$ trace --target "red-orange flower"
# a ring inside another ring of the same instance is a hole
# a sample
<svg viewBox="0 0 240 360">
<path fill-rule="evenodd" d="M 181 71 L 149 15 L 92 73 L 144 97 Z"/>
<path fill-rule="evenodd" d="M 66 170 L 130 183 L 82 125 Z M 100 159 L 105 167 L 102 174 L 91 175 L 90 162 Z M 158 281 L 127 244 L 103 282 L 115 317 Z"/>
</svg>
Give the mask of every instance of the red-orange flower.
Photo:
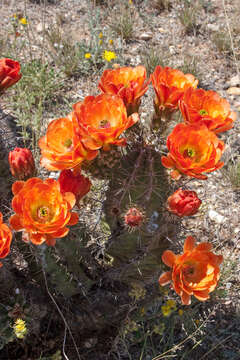
<svg viewBox="0 0 240 360">
<path fill-rule="evenodd" d="M 183 95 L 186 90 L 191 87 L 196 88 L 198 83 L 198 81 L 193 75 L 189 74 L 185 74 L 179 70 L 168 67 L 162 68 L 161 66 L 157 66 L 154 71 L 150 78 L 152 82 L 156 95 L 155 100 L 155 110 L 162 112 L 166 108 L 171 111 L 175 110 L 178 106 L 178 102 Z"/>
<path fill-rule="evenodd" d="M 89 179 L 90 178 L 85 177 L 79 173 L 75 174 L 69 169 L 61 171 L 61 172 L 58 180 L 60 185 L 60 189 L 62 193 L 68 192 L 72 192 L 75 195 L 76 199 L 76 203 L 78 204 L 81 198 L 85 196 L 89 191 L 91 187 L 91 183 Z"/>
<path fill-rule="evenodd" d="M 6 58 L 2 58 L 1 60 L 0 58 L 0 92 L 6 89 L 14 84 L 19 81 L 22 75 L 20 72 L 20 65 L 18 62 L 11 59 Z"/>
<path fill-rule="evenodd" d="M 75 203 L 75 196 L 70 192 L 63 194 L 60 191 L 60 185 L 56 180 L 50 179 L 42 180 L 38 178 L 31 178 L 25 182 L 23 181 L 16 181 L 13 185 L 12 189 L 14 196 L 12 202 L 12 207 L 16 214 L 10 217 L 10 224 L 15 231 L 25 231 L 25 239 L 30 240 L 33 244 L 39 245 L 45 242 L 49 245 L 55 245 L 55 238 L 61 238 L 67 235 L 70 230 L 65 226 L 73 225 L 78 222 L 78 214 L 70 212 Z"/>
<path fill-rule="evenodd" d="M 4 223 L 3 222 L 3 217 L 1 211 L 0 214 L 0 258 L 4 258 L 8 255 L 10 251 L 10 247 L 12 239 L 12 233 L 8 226 Z M 0 261 L 0 266 L 1 268 L 2 264 Z"/>
<path fill-rule="evenodd" d="M 147 91 L 148 87 L 149 81 L 146 80 L 146 70 L 144 66 L 139 66 L 135 67 L 122 67 L 115 69 L 107 69 L 104 71 L 99 83 L 99 87 L 104 93 L 108 94 L 117 95 L 121 97 L 124 103 L 127 108 L 128 115 L 138 111 L 140 104 L 140 99 L 145 92 Z"/>
<path fill-rule="evenodd" d="M 83 102 L 79 102 L 73 105 L 74 113 L 73 119 L 76 120 L 76 125 L 74 129 L 77 134 L 81 136 L 83 145 L 90 150 L 96 150 L 102 148 L 105 150 L 109 150 L 111 145 L 119 145 L 123 146 L 127 143 L 125 138 L 118 139 L 122 132 L 130 127 L 138 121 L 139 117 L 137 113 L 132 114 L 131 116 L 127 117 L 126 107 L 120 97 L 107 94 L 102 94 L 95 97 L 93 96 L 87 96 Z"/>
<path fill-rule="evenodd" d="M 52 121 L 49 125 L 45 136 L 41 137 L 39 141 L 39 146 L 41 149 L 41 165 L 49 170 L 60 170 L 74 168 L 78 166 L 82 161 L 87 160 L 91 160 L 97 156 L 98 152 L 95 150 L 86 149 L 83 144 L 79 136 L 76 135 L 74 131 L 74 127 L 71 114 L 65 118 L 60 118 Z"/>
<path fill-rule="evenodd" d="M 195 244 L 195 240 L 192 236 L 188 236 L 185 241 L 183 255 L 175 255 L 172 251 L 168 250 L 165 251 L 162 256 L 162 261 L 168 266 L 172 268 L 172 270 L 162 274 L 159 279 L 159 284 L 163 286 L 171 282 L 176 293 L 181 296 L 182 303 L 188 306 L 191 302 L 191 295 L 194 295 L 198 300 L 203 301 L 207 300 L 209 297 L 209 293 L 213 291 L 216 287 L 219 279 L 219 275 L 220 271 L 219 266 L 223 260 L 222 255 L 216 255 L 211 252 L 212 246 L 210 243 L 204 242 L 196 246 Z"/>
<path fill-rule="evenodd" d="M 179 107 L 186 123 L 192 124 L 201 123 L 205 124 L 208 128 L 216 133 L 219 133 L 231 129 L 236 118 L 236 113 L 230 110 L 230 105 L 227 100 L 219 96 L 220 95 L 213 91 L 208 91 L 201 89 L 196 89 L 188 88 L 179 103 Z"/>
<path fill-rule="evenodd" d="M 33 176 L 34 176 L 35 168 L 35 164 L 33 156 L 31 150 L 30 150 L 26 148 L 15 148 L 13 151 L 9 152 L 9 156 L 8 157 L 10 168 L 12 175 L 18 179 L 19 180 L 24 180 Z"/>
<path fill-rule="evenodd" d="M 210 132 L 204 124 L 188 125 L 184 123 L 179 123 L 173 130 L 167 139 L 167 146 L 169 150 L 168 156 L 162 156 L 162 162 L 163 166 L 174 169 L 170 175 L 177 180 L 181 175 L 181 173 L 193 177 L 201 179 L 207 179 L 207 176 L 202 174 L 214 171 L 222 167 L 224 164 L 220 159 L 225 147 L 224 143 L 211 131 Z"/>
<path fill-rule="evenodd" d="M 171 195 L 167 200 L 167 210 L 180 217 L 187 216 L 191 216 L 197 213 L 198 210 L 202 202 L 201 201 L 198 197 L 195 191 L 185 190 L 184 190 L 180 188 Z"/>
</svg>

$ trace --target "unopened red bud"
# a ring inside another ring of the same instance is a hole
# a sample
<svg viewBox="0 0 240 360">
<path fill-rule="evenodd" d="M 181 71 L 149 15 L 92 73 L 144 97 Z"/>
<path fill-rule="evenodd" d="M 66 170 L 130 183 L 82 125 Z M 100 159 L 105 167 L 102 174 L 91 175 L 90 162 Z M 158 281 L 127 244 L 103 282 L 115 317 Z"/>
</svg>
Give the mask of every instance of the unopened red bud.
<svg viewBox="0 0 240 360">
<path fill-rule="evenodd" d="M 136 228 L 141 226 L 143 222 L 144 218 L 144 214 L 143 211 L 142 211 L 136 207 L 133 207 L 129 209 L 124 216 L 124 221 L 126 225 L 130 230 L 134 230 Z"/>
<path fill-rule="evenodd" d="M 196 192 L 188 190 L 184 190 L 180 188 L 170 196 L 167 200 L 167 207 L 168 211 L 169 211 L 180 217 L 186 216 L 190 216 L 196 214 L 201 204 L 201 200 L 197 196 Z"/>
<path fill-rule="evenodd" d="M 22 75 L 20 72 L 20 64 L 16 61 L 6 58 L 2 58 L 4 59 L 0 59 L 0 93 L 20 80 L 20 79 Z"/>
<path fill-rule="evenodd" d="M 30 150 L 26 148 L 15 148 L 13 151 L 9 152 L 9 157 L 8 157 L 10 168 L 10 170 L 13 176 L 19 180 L 26 180 L 29 178 L 34 176 L 35 172 L 35 164 L 33 156 L 31 150 Z"/>
</svg>

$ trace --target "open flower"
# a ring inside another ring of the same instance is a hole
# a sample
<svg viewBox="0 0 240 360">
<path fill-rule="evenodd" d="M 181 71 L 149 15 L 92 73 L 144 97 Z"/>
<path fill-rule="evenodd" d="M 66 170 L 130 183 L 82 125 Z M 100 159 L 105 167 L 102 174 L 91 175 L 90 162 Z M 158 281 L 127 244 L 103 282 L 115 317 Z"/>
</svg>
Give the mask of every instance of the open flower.
<svg viewBox="0 0 240 360">
<path fill-rule="evenodd" d="M 12 239 L 12 233 L 8 226 L 4 223 L 3 222 L 3 217 L 1 211 L 0 214 L 0 258 L 4 258 L 8 255 L 10 251 L 10 247 Z M 1 268 L 2 264 L 0 261 L 0 266 Z"/>
<path fill-rule="evenodd" d="M 104 150 L 109 150 L 111 144 L 124 146 L 127 143 L 125 138 L 118 139 L 122 132 L 129 128 L 139 120 L 139 117 L 137 113 L 132 114 L 131 116 L 127 117 L 127 112 L 122 99 L 117 96 L 106 94 L 102 94 L 95 97 L 93 96 L 87 96 L 83 102 L 79 102 L 73 105 L 74 112 L 73 113 L 73 120 L 77 122 L 74 128 L 75 133 L 79 135 L 83 144 L 87 149 L 96 151 L 101 148 Z"/>
<path fill-rule="evenodd" d="M 73 130 L 74 126 L 73 124 L 71 114 L 67 118 L 60 118 L 52 121 L 49 125 L 45 136 L 41 137 L 39 141 L 39 146 L 41 149 L 41 154 L 42 156 L 40 161 L 41 165 L 51 171 L 67 169 L 78 167 L 81 162 L 85 160 L 91 160 L 97 156 L 98 152 L 95 150 L 90 150 L 85 148 L 79 136 L 76 136 Z"/>
<path fill-rule="evenodd" d="M 195 191 L 185 190 L 184 190 L 180 188 L 171 195 L 167 200 L 167 210 L 180 217 L 187 216 L 191 216 L 197 213 L 198 210 L 201 204 L 201 200 L 198 197 Z"/>
<path fill-rule="evenodd" d="M 172 268 L 172 270 L 162 274 L 159 279 L 159 284 L 163 286 L 171 282 L 176 293 L 181 296 L 182 303 L 188 306 L 191 302 L 191 295 L 194 295 L 198 300 L 203 301 L 207 300 L 209 297 L 209 293 L 213 291 L 216 287 L 219 279 L 219 275 L 220 271 L 219 266 L 224 258 L 220 255 L 216 255 L 211 252 L 212 246 L 210 243 L 204 242 L 196 246 L 195 244 L 195 240 L 192 236 L 188 236 L 185 241 L 183 255 L 175 255 L 171 250 L 165 250 L 162 256 L 162 261 L 168 266 Z"/>
<path fill-rule="evenodd" d="M 201 89 L 196 89 L 188 88 L 184 94 L 183 98 L 180 100 L 179 105 L 180 110 L 186 123 L 191 124 L 201 123 L 205 124 L 208 128 L 216 133 L 219 133 L 231 129 L 236 118 L 236 113 L 230 110 L 230 105 L 227 100 L 219 96 L 219 94 L 213 91 L 208 91 Z"/>
<path fill-rule="evenodd" d="M 40 178 L 31 178 L 25 182 L 23 181 L 17 181 L 13 184 L 12 189 L 14 196 L 12 202 L 12 206 L 15 213 L 10 219 L 10 224 L 15 231 L 25 231 L 24 239 L 33 243 L 39 245 L 45 242 L 49 245 L 55 245 L 55 239 L 64 237 L 68 234 L 69 230 L 66 226 L 73 225 L 78 222 L 78 214 L 70 212 L 75 203 L 75 196 L 70 192 L 62 194 L 60 191 L 60 185 L 56 180 L 52 179 L 41 180 Z"/>
<path fill-rule="evenodd" d="M 130 116 L 133 112 L 137 112 L 140 104 L 140 99 L 143 94 L 147 91 L 148 87 L 148 81 L 146 81 L 146 70 L 144 66 L 139 66 L 135 67 L 122 67 L 115 69 L 107 69 L 104 71 L 99 83 L 99 87 L 104 93 L 116 95 L 120 96 L 124 102 L 124 103 L 127 108 L 128 113 Z"/>
<path fill-rule="evenodd" d="M 2 58 L 1 60 L 0 58 L 0 93 L 20 80 L 22 75 L 20 72 L 20 65 L 18 62 L 11 59 L 6 58 Z"/>
<path fill-rule="evenodd" d="M 19 180 L 25 180 L 30 177 L 34 176 L 35 168 L 35 164 L 33 156 L 31 150 L 30 150 L 26 148 L 15 148 L 13 151 L 9 152 L 9 156 L 8 157 L 11 173 L 11 174 Z"/>
<path fill-rule="evenodd" d="M 177 109 L 178 105 L 178 102 L 181 98 L 186 90 L 191 87 L 196 88 L 198 83 L 198 81 L 193 75 L 189 74 L 185 74 L 179 70 L 168 67 L 162 68 L 161 66 L 157 66 L 154 71 L 150 78 L 152 82 L 156 95 L 154 103 L 156 113 L 160 114 L 166 109 L 169 111 L 173 111 Z"/>
<path fill-rule="evenodd" d="M 173 130 L 167 139 L 167 146 L 169 150 L 168 156 L 162 156 L 162 163 L 165 167 L 174 169 L 170 175 L 177 180 L 181 175 L 181 173 L 193 177 L 201 179 L 207 179 L 207 176 L 201 173 L 211 172 L 221 168 L 224 164 L 220 159 L 225 147 L 224 143 L 211 131 L 203 124 L 192 125 L 188 125 L 184 123 L 179 123 Z"/>
<path fill-rule="evenodd" d="M 72 192 L 75 195 L 76 199 L 76 203 L 78 204 L 81 198 L 85 196 L 89 191 L 91 187 L 91 183 L 89 179 L 90 178 L 85 177 L 79 173 L 75 174 L 69 169 L 68 169 L 61 171 L 58 181 L 60 185 L 60 189 L 62 193 L 68 192 Z"/>
<path fill-rule="evenodd" d="M 108 61 L 106 62 L 112 62 L 110 61 L 117 58 L 117 57 L 115 53 L 115 52 L 105 50 L 103 53 L 103 55 L 102 55 L 104 60 Z"/>
</svg>

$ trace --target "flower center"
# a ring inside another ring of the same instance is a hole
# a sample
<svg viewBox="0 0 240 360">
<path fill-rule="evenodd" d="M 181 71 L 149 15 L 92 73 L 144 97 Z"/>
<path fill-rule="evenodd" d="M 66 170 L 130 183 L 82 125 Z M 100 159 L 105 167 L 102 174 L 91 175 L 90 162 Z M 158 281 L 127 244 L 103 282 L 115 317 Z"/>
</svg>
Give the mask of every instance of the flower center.
<svg viewBox="0 0 240 360">
<path fill-rule="evenodd" d="M 109 128 L 110 126 L 110 124 L 108 120 L 104 119 L 102 120 L 101 120 L 99 124 L 99 128 Z"/>
<path fill-rule="evenodd" d="M 201 116 L 208 115 L 208 113 L 205 109 L 201 109 L 199 112 L 199 113 Z"/>
<path fill-rule="evenodd" d="M 70 148 L 72 144 L 72 140 L 69 138 L 65 140 L 64 145 L 65 147 Z"/>
<path fill-rule="evenodd" d="M 194 149 L 190 148 L 188 148 L 184 150 L 183 155 L 185 157 L 190 157 L 190 158 L 194 157 L 196 153 Z"/>
<path fill-rule="evenodd" d="M 46 218 L 47 217 L 48 217 L 50 212 L 48 207 L 44 206 L 43 207 L 39 207 L 37 210 L 37 215 L 40 220 L 45 220 Z"/>
</svg>

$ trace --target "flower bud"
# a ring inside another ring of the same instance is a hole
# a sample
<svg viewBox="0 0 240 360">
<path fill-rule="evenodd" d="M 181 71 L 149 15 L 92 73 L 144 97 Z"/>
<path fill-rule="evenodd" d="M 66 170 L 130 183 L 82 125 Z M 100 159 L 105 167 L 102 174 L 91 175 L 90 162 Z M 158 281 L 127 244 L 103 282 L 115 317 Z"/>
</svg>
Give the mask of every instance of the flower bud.
<svg viewBox="0 0 240 360">
<path fill-rule="evenodd" d="M 68 192 L 72 192 L 75 196 L 77 205 L 79 203 L 80 199 L 88 193 L 91 187 L 91 183 L 89 179 L 78 173 L 79 174 L 74 174 L 70 169 L 66 169 L 66 170 L 61 171 L 58 181 L 60 185 L 60 189 L 62 193 Z"/>
<path fill-rule="evenodd" d="M 4 58 L 0 60 L 0 93 L 20 80 L 20 79 L 22 75 L 20 72 L 20 64 L 16 61 L 11 60 L 13 59 Z"/>
<path fill-rule="evenodd" d="M 184 190 L 180 188 L 170 196 L 167 200 L 167 210 L 180 217 L 186 216 L 190 216 L 196 214 L 201 204 L 201 200 L 197 196 L 196 192 L 188 190 Z"/>
<path fill-rule="evenodd" d="M 131 207 L 126 213 L 124 216 L 124 221 L 125 225 L 130 229 L 128 230 L 133 230 L 140 227 L 142 224 L 144 219 L 144 215 L 143 211 L 142 211 L 136 207 Z"/>
<path fill-rule="evenodd" d="M 33 176 L 34 176 L 35 170 L 35 164 L 31 150 L 30 150 L 26 148 L 15 148 L 13 151 L 9 152 L 9 156 L 8 158 L 11 172 L 13 176 L 19 180 L 25 180 Z"/>
</svg>

